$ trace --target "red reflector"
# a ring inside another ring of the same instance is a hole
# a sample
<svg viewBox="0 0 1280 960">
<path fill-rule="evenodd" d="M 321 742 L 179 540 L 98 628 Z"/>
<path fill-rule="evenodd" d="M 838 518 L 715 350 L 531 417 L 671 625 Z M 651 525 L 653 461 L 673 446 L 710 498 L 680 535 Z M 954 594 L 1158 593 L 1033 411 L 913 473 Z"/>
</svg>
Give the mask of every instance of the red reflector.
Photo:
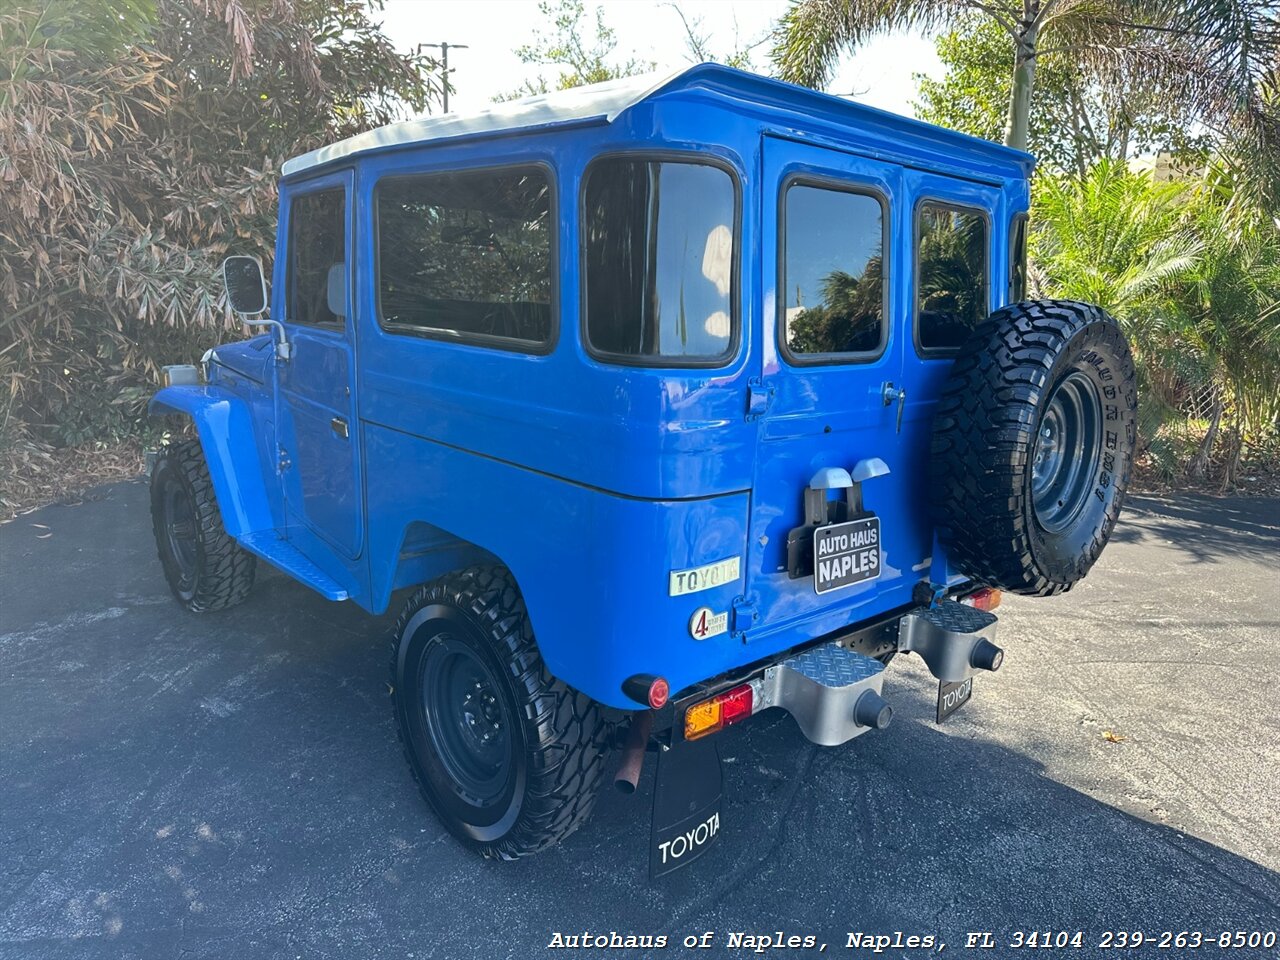
<svg viewBox="0 0 1280 960">
<path fill-rule="evenodd" d="M 659 677 L 654 680 L 649 687 L 648 696 L 648 702 L 651 708 L 656 710 L 662 708 L 667 703 L 669 696 L 669 683 L 663 678 Z"/>
<path fill-rule="evenodd" d="M 984 588 L 977 591 L 966 598 L 969 604 L 980 610 L 990 611 L 1000 606 L 1002 599 L 1002 591 L 994 588 Z"/>
<path fill-rule="evenodd" d="M 721 703 L 721 718 L 724 725 L 732 724 L 751 716 L 753 704 L 753 691 L 750 685 L 745 684 L 719 695 L 716 699 Z"/>
</svg>

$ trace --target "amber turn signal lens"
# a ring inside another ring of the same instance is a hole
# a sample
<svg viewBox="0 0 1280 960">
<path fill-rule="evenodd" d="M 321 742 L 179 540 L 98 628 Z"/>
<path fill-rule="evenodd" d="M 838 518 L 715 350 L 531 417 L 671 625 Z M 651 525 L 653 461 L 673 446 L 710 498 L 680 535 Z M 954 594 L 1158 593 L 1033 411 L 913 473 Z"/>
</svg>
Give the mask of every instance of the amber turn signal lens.
<svg viewBox="0 0 1280 960">
<path fill-rule="evenodd" d="M 749 684 L 743 684 L 687 708 L 685 716 L 685 740 L 692 740 L 716 732 L 724 727 L 738 722 L 752 715 L 754 702 L 754 690 Z"/>
<path fill-rule="evenodd" d="M 713 699 L 693 705 L 687 709 L 685 716 L 685 740 L 691 740 L 696 739 L 714 732 L 722 727 L 721 706 L 717 700 Z"/>
</svg>

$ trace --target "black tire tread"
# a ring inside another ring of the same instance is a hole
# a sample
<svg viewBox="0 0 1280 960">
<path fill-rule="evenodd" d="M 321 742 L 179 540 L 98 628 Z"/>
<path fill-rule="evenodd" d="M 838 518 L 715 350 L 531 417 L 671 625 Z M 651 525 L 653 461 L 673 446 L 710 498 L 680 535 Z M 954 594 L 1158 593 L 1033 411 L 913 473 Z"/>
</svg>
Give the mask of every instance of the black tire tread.
<svg viewBox="0 0 1280 960">
<path fill-rule="evenodd" d="M 1136 410 L 1133 361 L 1123 331 L 1105 311 L 1094 305 L 1064 300 L 1040 300 L 1015 303 L 998 310 L 976 327 L 957 359 L 936 407 L 931 447 L 932 503 L 936 527 L 953 560 L 968 576 L 1009 591 L 1032 596 L 1050 596 L 1067 591 L 1097 560 L 1120 513 L 1131 470 L 1131 452 L 1121 457 L 1115 481 L 1119 494 L 1112 501 L 1099 531 L 1069 577 L 1048 577 L 1037 562 L 1028 518 L 1032 516 L 1029 477 L 1033 434 L 1037 427 L 1037 407 L 1065 345 L 1090 326 L 1089 337 L 1108 343 L 1123 363 L 1119 375 L 1129 407 Z"/>
<path fill-rule="evenodd" d="M 243 602 L 251 590 L 256 576 L 256 557 L 244 550 L 225 530 L 202 448 L 198 440 L 187 440 L 170 444 L 161 450 L 158 457 L 167 459 L 188 486 L 197 515 L 199 554 L 194 596 L 187 600 L 177 597 L 190 612 L 200 613 L 227 609 Z M 153 528 L 165 573 L 176 596 L 178 592 L 171 570 L 164 560 L 166 547 L 162 539 L 162 521 L 153 507 Z"/>
<path fill-rule="evenodd" d="M 574 833 L 589 817 L 605 773 L 611 728 L 602 705 L 550 675 L 538 651 L 522 596 L 511 573 L 504 566 L 476 566 L 451 573 L 419 588 L 410 598 L 396 624 L 391 643 L 391 684 L 393 696 L 397 693 L 397 661 L 402 635 L 411 618 L 425 605 L 444 601 L 469 614 L 481 629 L 513 681 L 529 747 L 528 779 L 520 815 L 509 831 L 496 841 L 481 844 L 453 830 L 458 837 L 490 859 L 512 860 L 542 851 Z M 402 710 L 395 709 L 397 735 L 418 789 L 429 805 L 435 807 L 428 784 L 419 773 L 402 719 Z"/>
</svg>

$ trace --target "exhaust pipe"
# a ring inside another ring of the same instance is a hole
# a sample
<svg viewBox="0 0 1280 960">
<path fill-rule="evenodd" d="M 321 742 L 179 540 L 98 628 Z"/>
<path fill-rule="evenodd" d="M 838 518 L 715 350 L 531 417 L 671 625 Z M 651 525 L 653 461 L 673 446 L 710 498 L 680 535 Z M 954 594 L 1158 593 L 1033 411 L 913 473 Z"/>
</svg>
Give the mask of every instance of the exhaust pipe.
<svg viewBox="0 0 1280 960">
<path fill-rule="evenodd" d="M 632 713 L 626 741 L 622 751 L 622 760 L 615 776 L 615 786 L 621 793 L 629 795 L 636 791 L 652 726 L 653 718 L 651 709 Z"/>
</svg>

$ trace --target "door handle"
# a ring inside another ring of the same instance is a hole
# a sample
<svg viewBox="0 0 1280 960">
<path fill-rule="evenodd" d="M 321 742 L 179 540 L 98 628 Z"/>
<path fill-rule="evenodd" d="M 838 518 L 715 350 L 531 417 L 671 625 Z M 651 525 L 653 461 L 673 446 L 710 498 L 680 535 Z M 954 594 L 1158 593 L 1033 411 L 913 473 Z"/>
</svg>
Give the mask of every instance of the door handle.
<svg viewBox="0 0 1280 960">
<path fill-rule="evenodd" d="M 348 423 L 344 418 L 338 417 L 333 417 L 330 423 L 331 429 L 335 434 L 343 439 L 349 439 L 349 428 Z"/>
<path fill-rule="evenodd" d="M 906 390 L 895 386 L 892 382 L 885 382 L 882 386 L 882 396 L 884 406 L 889 406 L 896 402 L 898 407 L 896 421 L 896 432 L 900 434 L 904 409 L 906 400 Z"/>
</svg>

